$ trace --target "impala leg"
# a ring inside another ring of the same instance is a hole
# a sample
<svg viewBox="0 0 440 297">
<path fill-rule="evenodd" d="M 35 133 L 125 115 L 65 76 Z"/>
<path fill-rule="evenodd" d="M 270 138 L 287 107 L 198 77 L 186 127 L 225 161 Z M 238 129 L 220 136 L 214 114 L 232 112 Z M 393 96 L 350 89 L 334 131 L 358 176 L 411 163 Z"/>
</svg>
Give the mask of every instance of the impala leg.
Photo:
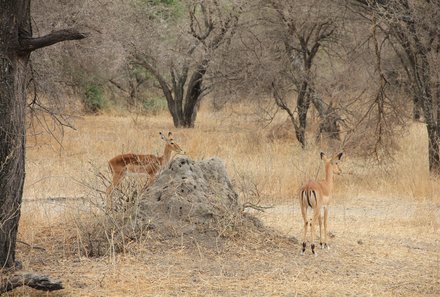
<svg viewBox="0 0 440 297">
<path fill-rule="evenodd" d="M 313 217 L 311 221 L 311 248 L 312 252 L 316 257 L 317 255 L 317 253 L 315 251 L 315 243 L 314 245 L 315 237 L 315 228 L 316 224 L 319 219 L 320 216 L 319 209 L 314 209 L 314 212 Z"/>
<path fill-rule="evenodd" d="M 302 252 L 300 253 L 304 254 L 306 249 L 306 239 L 308 227 L 308 223 L 306 219 L 304 223 L 303 239 L 302 248 Z"/>
<path fill-rule="evenodd" d="M 327 238 L 328 231 L 327 233 L 328 217 L 328 207 L 325 207 L 324 210 L 324 247 L 329 248 Z"/>
<path fill-rule="evenodd" d="M 320 246 L 322 250 L 323 247 L 323 242 L 322 227 L 322 220 L 321 213 L 319 213 L 318 222 L 319 220 L 319 228 L 320 238 L 319 236 L 320 240 Z"/>
<path fill-rule="evenodd" d="M 307 208 L 302 204 L 304 203 L 300 203 L 302 215 L 304 221 L 303 238 L 302 250 L 301 254 L 305 254 L 304 253 L 306 249 L 306 239 L 308 226 L 307 217 Z"/>
</svg>

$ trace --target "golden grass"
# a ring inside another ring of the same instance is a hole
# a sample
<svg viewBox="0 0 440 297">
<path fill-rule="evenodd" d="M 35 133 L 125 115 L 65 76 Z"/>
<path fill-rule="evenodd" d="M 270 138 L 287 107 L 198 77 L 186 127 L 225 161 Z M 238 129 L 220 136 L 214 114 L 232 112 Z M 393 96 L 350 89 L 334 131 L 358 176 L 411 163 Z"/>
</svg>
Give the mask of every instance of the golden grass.
<svg viewBox="0 0 440 297">
<path fill-rule="evenodd" d="M 240 196 L 241 202 L 249 201 L 276 206 L 266 212 L 255 214 L 285 237 L 302 238 L 302 225 L 297 202 L 297 189 L 306 180 L 324 174 L 318 152 L 327 148 L 312 147 L 304 151 L 293 141 L 268 141 L 266 137 L 267 129 L 263 129 L 255 120 L 251 113 L 241 116 L 249 106 L 242 106 L 237 109 L 214 113 L 205 107 L 200 111 L 196 129 L 174 129 L 167 113 L 151 117 L 110 114 L 78 118 L 75 124 L 76 130 L 66 130 L 61 149 L 51 137 L 43 134 L 28 139 L 27 170 L 22 217 L 19 234 L 20 240 L 45 249 L 33 248 L 18 242 L 20 259 L 28 269 L 34 269 L 61 278 L 67 286 L 65 292 L 49 294 L 55 296 L 337 296 L 345 295 L 354 296 L 435 296 L 440 294 L 440 255 L 439 251 L 440 201 L 438 180 L 429 177 L 427 169 L 425 131 L 422 125 L 414 124 L 400 141 L 401 149 L 387 165 L 379 165 L 347 155 L 342 167 L 344 174 L 337 177 L 333 205 L 330 212 L 331 251 L 321 251 L 316 259 L 310 255 L 299 257 L 299 246 L 291 242 L 267 238 L 254 239 L 251 243 L 233 239 L 218 249 L 209 249 L 196 243 L 197 249 L 191 249 L 182 242 L 164 240 L 144 245 L 131 243 L 130 252 L 98 258 L 85 258 L 80 251 L 84 243 L 71 241 L 81 219 L 90 217 L 90 207 L 75 199 L 67 203 L 60 201 L 46 202 L 47 197 L 97 197 L 96 189 L 104 191 L 105 187 L 96 176 L 99 171 L 108 176 L 107 160 L 118 154 L 125 152 L 161 154 L 163 147 L 158 131 L 173 131 L 176 140 L 194 160 L 216 156 L 225 160 L 229 174 Z M 13 292 L 16 296 L 36 294 L 30 289 L 23 288 Z M 72 254 L 71 245 L 76 245 L 78 252 Z"/>
</svg>

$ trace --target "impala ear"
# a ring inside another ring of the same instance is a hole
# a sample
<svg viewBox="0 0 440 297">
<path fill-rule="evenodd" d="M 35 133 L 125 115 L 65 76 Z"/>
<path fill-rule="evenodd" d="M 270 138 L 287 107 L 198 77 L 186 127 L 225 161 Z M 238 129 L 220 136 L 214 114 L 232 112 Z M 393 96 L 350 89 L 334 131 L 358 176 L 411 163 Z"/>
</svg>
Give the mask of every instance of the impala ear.
<svg viewBox="0 0 440 297">
<path fill-rule="evenodd" d="M 343 152 L 341 152 L 335 157 L 339 160 L 341 160 L 343 155 Z"/>
<path fill-rule="evenodd" d="M 167 141 L 169 140 L 164 136 L 162 132 L 159 132 L 160 135 L 162 140 Z"/>
<path fill-rule="evenodd" d="M 325 153 L 321 152 L 320 151 L 320 156 L 323 161 L 325 157 Z"/>
</svg>

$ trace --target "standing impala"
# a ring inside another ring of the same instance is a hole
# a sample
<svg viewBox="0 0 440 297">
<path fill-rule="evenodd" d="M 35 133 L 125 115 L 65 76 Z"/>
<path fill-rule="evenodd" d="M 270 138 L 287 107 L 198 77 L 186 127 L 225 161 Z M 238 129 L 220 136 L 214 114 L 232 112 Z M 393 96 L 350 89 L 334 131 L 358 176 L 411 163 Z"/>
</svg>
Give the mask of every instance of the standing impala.
<svg viewBox="0 0 440 297">
<path fill-rule="evenodd" d="M 343 154 L 342 152 L 335 156 L 328 158 L 325 154 L 321 152 L 321 158 L 325 163 L 325 173 L 326 175 L 325 180 L 317 181 L 310 181 L 303 186 L 300 191 L 300 203 L 301 211 L 304 222 L 303 244 L 302 249 L 302 254 L 304 254 L 306 247 L 306 240 L 308 225 L 311 229 L 311 247 L 312 253 L 316 256 L 314 240 L 316 222 L 319 221 L 320 235 L 320 242 L 321 248 L 329 248 L 327 240 L 328 207 L 328 205 L 332 197 L 333 183 L 333 174 L 342 174 L 338 164 L 341 159 Z M 322 237 L 322 230 L 321 208 L 324 208 L 324 238 Z M 313 211 L 313 214 L 309 221 L 307 218 L 307 211 L 310 207 Z"/>
<path fill-rule="evenodd" d="M 113 202 L 111 198 L 111 194 L 127 172 L 134 173 L 147 173 L 153 181 L 156 173 L 168 163 L 171 157 L 171 152 L 173 151 L 179 154 L 183 154 L 185 153 L 178 144 L 174 142 L 171 131 L 168 133 L 168 137 L 164 136 L 160 131 L 160 136 L 165 142 L 164 152 L 162 156 L 158 156 L 150 154 L 143 155 L 128 153 L 119 155 L 113 158 L 108 162 L 111 174 L 112 174 L 112 182 L 106 191 L 107 197 L 107 206 L 109 209 L 113 209 Z"/>
</svg>

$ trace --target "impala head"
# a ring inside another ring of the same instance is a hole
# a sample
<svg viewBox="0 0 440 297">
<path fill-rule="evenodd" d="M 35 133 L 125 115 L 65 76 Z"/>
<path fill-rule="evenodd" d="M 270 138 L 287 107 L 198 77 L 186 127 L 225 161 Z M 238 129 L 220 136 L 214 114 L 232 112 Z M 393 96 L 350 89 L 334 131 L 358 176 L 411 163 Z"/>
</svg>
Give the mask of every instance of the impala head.
<svg viewBox="0 0 440 297">
<path fill-rule="evenodd" d="M 185 151 L 176 143 L 172 137 L 172 133 L 170 132 L 168 132 L 168 136 L 165 136 L 161 131 L 160 133 L 161 139 L 165 141 L 167 146 L 170 150 L 175 152 L 178 154 L 185 154 Z"/>
<path fill-rule="evenodd" d="M 321 155 L 321 159 L 324 160 L 325 163 L 330 165 L 334 174 L 338 174 L 338 175 L 342 174 L 342 171 L 339 166 L 339 162 L 341 161 L 343 154 L 343 152 L 338 153 L 338 154 L 333 156 L 330 158 L 325 155 L 325 153 L 321 152 L 320 155 Z"/>
</svg>

